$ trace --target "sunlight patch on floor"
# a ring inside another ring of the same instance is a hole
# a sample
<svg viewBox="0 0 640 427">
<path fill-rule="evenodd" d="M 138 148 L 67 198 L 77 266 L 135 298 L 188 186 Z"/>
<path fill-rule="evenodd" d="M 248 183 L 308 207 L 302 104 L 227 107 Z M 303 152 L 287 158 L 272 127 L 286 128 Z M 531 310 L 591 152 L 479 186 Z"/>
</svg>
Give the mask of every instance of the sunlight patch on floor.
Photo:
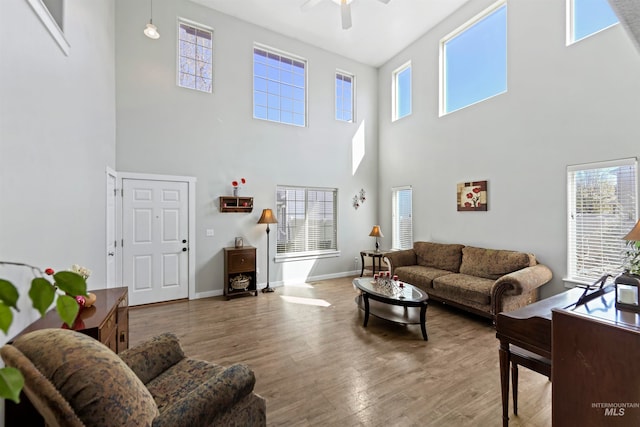
<svg viewBox="0 0 640 427">
<path fill-rule="evenodd" d="M 286 283 L 285 286 L 287 288 L 301 288 L 310 289 L 314 288 L 313 285 L 312 285 L 308 283 L 293 282 L 291 283 Z"/>
<path fill-rule="evenodd" d="M 296 297 L 292 296 L 282 295 L 281 298 L 285 301 L 291 303 L 304 305 L 308 305 L 324 307 L 329 307 L 332 305 L 325 300 L 321 299 L 311 298 Z"/>
</svg>

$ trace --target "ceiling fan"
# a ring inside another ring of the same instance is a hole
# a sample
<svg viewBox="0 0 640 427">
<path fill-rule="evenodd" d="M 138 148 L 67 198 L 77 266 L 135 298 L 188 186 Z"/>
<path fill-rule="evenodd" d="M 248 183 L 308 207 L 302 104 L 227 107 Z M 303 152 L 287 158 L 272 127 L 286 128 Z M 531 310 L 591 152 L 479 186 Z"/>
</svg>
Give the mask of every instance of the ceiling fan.
<svg viewBox="0 0 640 427">
<path fill-rule="evenodd" d="M 341 11 L 341 15 L 342 29 L 349 29 L 352 25 L 350 4 L 351 4 L 353 0 L 331 0 L 336 4 L 340 5 Z M 311 9 L 323 0 L 307 0 L 302 4 L 301 9 L 304 11 Z M 377 0 L 383 3 L 387 4 L 391 0 Z"/>
</svg>

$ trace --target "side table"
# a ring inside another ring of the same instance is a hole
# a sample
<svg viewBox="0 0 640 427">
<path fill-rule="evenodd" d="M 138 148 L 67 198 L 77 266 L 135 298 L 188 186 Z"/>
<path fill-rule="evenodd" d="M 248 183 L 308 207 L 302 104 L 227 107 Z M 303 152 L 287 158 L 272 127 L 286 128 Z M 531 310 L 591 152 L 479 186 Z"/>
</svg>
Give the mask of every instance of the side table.
<svg viewBox="0 0 640 427">
<path fill-rule="evenodd" d="M 361 260 L 361 272 L 360 277 L 362 277 L 364 272 L 364 257 L 372 257 L 372 271 L 373 269 L 372 275 L 375 275 L 376 271 L 376 258 L 378 261 L 378 270 L 380 273 L 381 269 L 381 261 L 384 256 L 388 251 L 382 250 L 364 250 L 360 252 Z"/>
</svg>

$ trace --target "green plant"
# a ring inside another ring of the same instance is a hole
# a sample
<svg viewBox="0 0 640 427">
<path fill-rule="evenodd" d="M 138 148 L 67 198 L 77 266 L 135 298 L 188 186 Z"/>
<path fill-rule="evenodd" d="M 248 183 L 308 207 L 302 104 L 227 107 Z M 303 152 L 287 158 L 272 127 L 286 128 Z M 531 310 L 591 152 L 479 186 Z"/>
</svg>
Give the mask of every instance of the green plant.
<svg viewBox="0 0 640 427">
<path fill-rule="evenodd" d="M 71 328 L 79 312 L 80 308 L 75 296 L 86 295 L 86 281 L 84 277 L 73 271 L 54 272 L 50 267 L 43 272 L 40 268 L 22 263 L 0 261 L 0 265 L 9 265 L 29 268 L 34 275 L 28 294 L 34 307 L 43 317 L 55 299 L 56 309 L 61 319 Z M 16 287 L 10 281 L 0 278 L 0 328 L 6 335 L 13 321 L 13 310 L 19 312 L 17 305 L 19 293 Z M 19 370 L 11 367 L 2 367 L 0 371 L 0 398 L 10 399 L 19 404 L 19 396 L 24 384 L 24 379 Z M 52 276 L 54 282 L 47 280 L 44 276 Z M 64 293 L 55 292 L 59 290 Z"/>
<path fill-rule="evenodd" d="M 624 258 L 623 265 L 624 271 L 633 274 L 640 275 L 640 241 L 627 241 L 625 249 L 623 250 L 623 254 Z"/>
</svg>

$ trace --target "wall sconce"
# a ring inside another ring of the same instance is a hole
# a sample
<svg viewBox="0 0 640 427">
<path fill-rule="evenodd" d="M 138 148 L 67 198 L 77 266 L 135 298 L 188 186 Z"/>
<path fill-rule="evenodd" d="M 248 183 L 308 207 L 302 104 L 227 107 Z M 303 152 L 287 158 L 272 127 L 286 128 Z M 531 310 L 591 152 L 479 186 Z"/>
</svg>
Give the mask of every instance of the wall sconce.
<svg viewBox="0 0 640 427">
<path fill-rule="evenodd" d="M 153 0 L 150 0 L 151 5 L 150 20 L 143 31 L 146 36 L 154 40 L 159 38 L 160 36 L 156 26 L 154 25 L 152 20 L 153 10 Z"/>
</svg>

